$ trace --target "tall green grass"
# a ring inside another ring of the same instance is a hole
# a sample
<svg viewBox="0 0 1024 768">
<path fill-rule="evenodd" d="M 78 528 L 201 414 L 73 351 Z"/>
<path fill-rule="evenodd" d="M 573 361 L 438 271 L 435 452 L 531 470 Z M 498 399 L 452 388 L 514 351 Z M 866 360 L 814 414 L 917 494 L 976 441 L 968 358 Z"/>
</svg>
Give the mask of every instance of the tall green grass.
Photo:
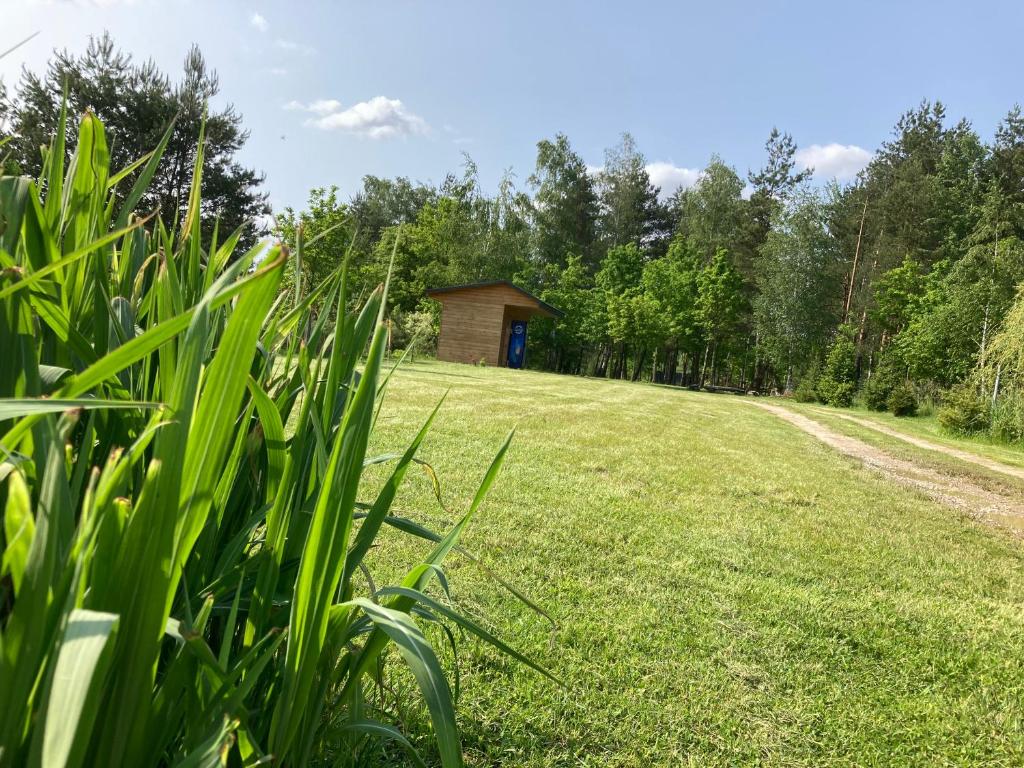
<svg viewBox="0 0 1024 768">
<path fill-rule="evenodd" d="M 159 164 L 172 127 L 152 153 L 129 168 L 112 173 L 103 126 L 91 113 L 81 119 L 78 144 L 66 165 L 64 113 L 40 179 L 0 177 L 0 506 L 3 510 L 2 584 L 0 590 L 0 766 L 354 765 L 371 741 L 388 740 L 396 749 L 412 748 L 371 699 L 385 656 L 400 656 L 418 683 L 436 733 L 437 753 L 444 767 L 462 764 L 451 689 L 421 623 L 451 622 L 534 665 L 448 605 L 442 564 L 493 484 L 509 444 L 501 445 L 468 509 L 449 532 L 439 536 L 392 512 L 392 501 L 437 412 L 430 413 L 415 440 L 400 455 L 368 456 L 367 446 L 387 374 L 382 372 L 384 285 L 353 311 L 343 268 L 312 290 L 278 291 L 289 254 L 281 244 L 236 254 L 239 233 L 214 233 L 213 242 L 200 243 L 202 136 L 199 141 L 188 213 L 175 227 L 132 214 Z M 362 561 L 385 524 L 430 541 L 433 550 L 394 587 L 375 588 Z M 368 496 L 361 479 L 365 466 L 389 462 L 392 474 L 376 493 Z M 334 310 L 315 316 L 310 307 L 322 302 Z"/>
</svg>

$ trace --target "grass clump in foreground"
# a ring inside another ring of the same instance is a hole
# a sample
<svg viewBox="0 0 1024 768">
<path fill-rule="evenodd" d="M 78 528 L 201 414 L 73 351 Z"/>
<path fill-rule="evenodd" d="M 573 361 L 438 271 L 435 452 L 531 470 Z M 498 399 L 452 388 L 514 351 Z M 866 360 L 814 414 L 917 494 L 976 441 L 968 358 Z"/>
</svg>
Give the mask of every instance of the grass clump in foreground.
<svg viewBox="0 0 1024 768">
<path fill-rule="evenodd" d="M 435 428 L 427 450 L 451 500 L 472 498 L 474 479 L 460 471 L 516 422 L 516 446 L 482 516 L 463 541 L 475 552 L 486 552 L 487 568 L 525 589 L 559 624 L 554 642 L 544 619 L 508 610 L 501 590 L 476 569 L 453 559 L 449 572 L 459 605 L 565 680 L 564 689 L 527 674 L 510 675 L 507 664 L 471 646 L 460 650 L 467 764 L 541 768 L 572 766 L 636 768 L 723 765 L 838 766 L 887 765 L 1013 766 L 1024 762 L 1024 553 L 1019 542 L 874 474 L 743 398 L 681 391 L 673 388 L 419 361 L 398 369 L 374 439 L 384 445 L 409 438 L 423 408 L 447 390 L 444 423 Z M 396 509 L 419 509 L 433 495 L 429 478 L 412 477 L 395 500 Z M 398 562 L 418 551 L 417 543 L 388 535 L 373 555 Z"/>
<path fill-rule="evenodd" d="M 402 454 L 366 453 L 382 391 L 382 288 L 355 314 L 349 310 L 343 269 L 305 295 L 277 295 L 286 258 L 281 246 L 235 254 L 238 232 L 200 244 L 201 135 L 187 216 L 175 232 L 131 214 L 162 156 L 170 128 L 153 154 L 121 173 L 111 173 L 103 125 L 89 113 L 82 118 L 71 163 L 65 169 L 64 114 L 40 180 L 0 177 L 0 507 L 3 511 L 2 579 L 0 588 L 0 766 L 362 765 L 385 742 L 396 751 L 412 747 L 388 720 L 410 701 L 396 701 L 380 688 L 385 655 L 397 650 L 422 693 L 442 766 L 463 763 L 452 692 L 437 655 L 419 626 L 424 622 L 450 622 L 521 659 L 512 649 L 426 591 L 431 584 L 448 588 L 441 565 L 479 507 L 505 456 L 507 439 L 456 524 L 441 536 L 392 514 L 391 504 L 435 416 L 437 404 Z M 397 586 L 370 579 L 365 558 L 386 525 L 429 542 L 408 571 L 387 563 Z M 371 464 L 388 475 L 369 498 L 361 476 Z M 316 318 L 308 309 L 318 297 L 336 310 Z M 135 182 L 122 199 L 116 193 L 134 174 Z M 369 345 L 360 374 L 355 362 Z"/>
</svg>

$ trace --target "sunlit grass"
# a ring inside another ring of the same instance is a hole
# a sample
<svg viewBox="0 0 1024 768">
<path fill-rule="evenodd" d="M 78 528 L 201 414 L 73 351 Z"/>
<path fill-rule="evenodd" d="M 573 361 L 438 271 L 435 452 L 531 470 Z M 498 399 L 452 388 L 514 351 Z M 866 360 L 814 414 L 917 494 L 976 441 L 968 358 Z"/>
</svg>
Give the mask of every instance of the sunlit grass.
<svg viewBox="0 0 1024 768">
<path fill-rule="evenodd" d="M 486 514 L 465 541 L 499 575 L 515 583 L 550 612 L 559 626 L 553 637 L 544 619 L 509 607 L 493 581 L 469 562 L 453 560 L 454 597 L 462 608 L 484 619 L 567 681 L 564 691 L 517 670 L 486 649 L 470 646 L 461 651 L 463 718 L 470 764 L 531 766 L 824 765 L 1015 765 L 1024 760 L 1024 613 L 1024 557 L 1018 542 L 883 479 L 741 398 L 692 393 L 661 387 L 435 363 L 418 363 L 399 371 L 380 418 L 377 440 L 400 441 L 414 432 L 417 412 L 449 388 L 442 419 L 422 450 L 444 479 L 444 495 L 454 505 L 472 495 L 473 475 L 464 470 L 513 424 L 518 435 Z M 427 477 L 419 477 L 395 500 L 399 509 L 418 509 L 432 493 Z M 410 542 L 389 539 L 375 555 L 382 562 L 410 556 Z"/>
</svg>

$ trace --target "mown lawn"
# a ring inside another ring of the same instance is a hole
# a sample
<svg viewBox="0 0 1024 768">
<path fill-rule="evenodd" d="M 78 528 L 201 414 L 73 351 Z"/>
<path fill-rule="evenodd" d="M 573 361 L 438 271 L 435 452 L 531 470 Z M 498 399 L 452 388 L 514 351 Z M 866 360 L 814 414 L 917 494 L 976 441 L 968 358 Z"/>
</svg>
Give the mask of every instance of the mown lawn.
<svg viewBox="0 0 1024 768">
<path fill-rule="evenodd" d="M 743 398 L 692 393 L 661 387 L 424 362 L 407 365 L 394 377 L 378 423 L 375 451 L 405 446 L 446 389 L 451 392 L 421 453 L 437 470 L 451 514 L 438 510 L 426 474 L 411 476 L 397 506 L 418 521 L 441 530 L 464 508 L 508 429 L 519 427 L 502 476 L 463 542 L 497 574 L 514 584 L 553 615 L 557 632 L 465 559 L 453 559 L 447 569 L 454 600 L 566 681 L 564 689 L 468 638 L 460 647 L 461 715 L 467 761 L 472 766 L 876 765 L 1019 765 L 1024 763 L 1024 555 L 1020 542 L 984 527 L 861 468 Z M 416 558 L 416 549 L 405 537 L 390 537 L 373 555 L 375 577 Z M 402 713 L 405 726 L 416 734 L 424 715 L 414 708 Z M 429 756 L 429 739 L 416 739 Z"/>
</svg>

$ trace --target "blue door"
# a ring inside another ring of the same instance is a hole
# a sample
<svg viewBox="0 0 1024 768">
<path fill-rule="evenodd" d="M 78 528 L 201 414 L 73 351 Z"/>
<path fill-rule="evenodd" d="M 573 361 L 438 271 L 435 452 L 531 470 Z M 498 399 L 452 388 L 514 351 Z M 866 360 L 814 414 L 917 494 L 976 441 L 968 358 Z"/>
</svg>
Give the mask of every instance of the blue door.
<svg viewBox="0 0 1024 768">
<path fill-rule="evenodd" d="M 511 324 L 511 330 L 508 348 L 507 364 L 509 368 L 519 369 L 523 367 L 525 356 L 525 349 L 527 322 L 522 320 L 513 320 Z"/>
</svg>

